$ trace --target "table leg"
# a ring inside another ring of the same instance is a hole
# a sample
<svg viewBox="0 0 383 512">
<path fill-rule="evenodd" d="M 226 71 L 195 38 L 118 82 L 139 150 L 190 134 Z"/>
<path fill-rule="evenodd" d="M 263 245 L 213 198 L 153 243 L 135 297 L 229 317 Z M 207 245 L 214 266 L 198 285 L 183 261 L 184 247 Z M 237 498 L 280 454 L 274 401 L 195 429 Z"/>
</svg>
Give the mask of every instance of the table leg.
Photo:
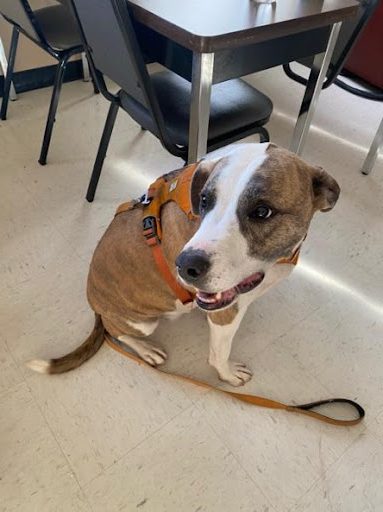
<svg viewBox="0 0 383 512">
<path fill-rule="evenodd" d="M 331 59 L 339 33 L 341 26 L 341 21 L 333 25 L 325 52 L 316 55 L 311 70 L 298 117 L 295 127 L 290 147 L 290 150 L 300 155 L 302 152 L 308 133 L 322 87 Z"/>
<path fill-rule="evenodd" d="M 189 133 L 188 163 L 192 163 L 197 161 L 206 154 L 207 150 L 208 131 L 210 112 L 210 101 L 214 62 L 214 53 L 193 53 L 192 78 L 192 85 L 190 110 Z"/>
<path fill-rule="evenodd" d="M 88 82 L 91 80 L 90 75 L 89 64 L 85 52 L 82 52 L 81 54 L 83 73 L 83 80 L 84 82 Z"/>
<path fill-rule="evenodd" d="M 377 158 L 378 152 L 380 148 L 383 144 L 383 117 L 375 136 L 365 160 L 361 172 L 367 176 L 371 171 L 374 165 Z"/>
<path fill-rule="evenodd" d="M 3 44 L 1 38 L 0 39 L 0 65 L 3 71 L 3 73 L 4 77 L 5 77 L 7 70 L 8 65 L 7 61 Z M 16 100 L 17 98 L 16 92 L 13 83 L 11 83 L 10 96 L 9 96 L 12 101 Z"/>
</svg>

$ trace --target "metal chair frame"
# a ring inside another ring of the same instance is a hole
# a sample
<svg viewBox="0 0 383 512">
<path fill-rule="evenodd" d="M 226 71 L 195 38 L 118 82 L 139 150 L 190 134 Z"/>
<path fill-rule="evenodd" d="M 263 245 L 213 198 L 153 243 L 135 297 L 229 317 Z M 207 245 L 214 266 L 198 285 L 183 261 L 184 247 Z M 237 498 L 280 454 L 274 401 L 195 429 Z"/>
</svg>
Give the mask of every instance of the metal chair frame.
<svg viewBox="0 0 383 512">
<path fill-rule="evenodd" d="M 334 62 L 330 62 L 326 78 L 321 89 L 325 89 L 334 83 L 339 86 L 357 95 L 357 90 L 351 91 L 346 84 L 337 78 L 341 71 L 345 63 L 349 53 L 355 44 L 361 32 L 378 6 L 380 0 L 359 0 L 363 11 L 359 19 L 353 29 L 350 37 L 344 42 L 340 36 L 338 39 L 337 45 L 344 45 L 339 55 Z M 307 85 L 307 79 L 298 74 L 291 69 L 291 63 L 283 64 L 283 68 L 287 76 L 297 82 L 305 86 Z M 373 94 L 369 99 L 374 99 L 378 101 L 382 101 L 382 95 L 377 94 L 375 98 Z"/>
<path fill-rule="evenodd" d="M 20 2 L 36 34 L 37 38 L 34 37 L 14 21 L 3 14 L 4 18 L 13 25 L 11 41 L 8 60 L 8 66 L 4 82 L 4 91 L 0 114 L 0 120 L 6 120 L 14 68 L 19 38 L 20 32 L 58 61 L 54 81 L 53 88 L 43 140 L 39 158 L 39 164 L 45 165 L 52 135 L 62 85 L 65 72 L 68 61 L 72 56 L 83 52 L 84 48 L 83 44 L 66 49 L 58 50 L 52 47 L 47 40 L 29 4 L 28 0 L 16 0 Z M 99 92 L 95 78 L 93 84 L 95 93 Z"/>
<path fill-rule="evenodd" d="M 379 151 L 383 149 L 383 117 L 372 142 L 368 153 L 366 157 L 361 170 L 362 174 L 366 175 L 370 174 L 378 156 Z"/>
<path fill-rule="evenodd" d="M 338 44 L 343 44 L 344 46 L 336 60 L 329 65 L 327 76 L 322 88 L 325 89 L 334 84 L 350 93 L 370 100 L 383 102 L 383 92 L 363 90 L 353 86 L 337 78 L 341 72 L 349 53 L 352 49 L 360 34 L 378 6 L 380 0 L 360 0 L 361 8 L 363 11 L 359 19 L 353 28 L 351 35 L 344 44 L 342 41 Z M 379 150 L 383 143 L 383 120 L 382 120 L 371 145 L 361 170 L 362 174 L 367 175 L 370 173 L 376 160 Z M 293 71 L 289 63 L 282 66 L 288 77 L 303 85 L 307 86 L 307 80 Z"/>
</svg>

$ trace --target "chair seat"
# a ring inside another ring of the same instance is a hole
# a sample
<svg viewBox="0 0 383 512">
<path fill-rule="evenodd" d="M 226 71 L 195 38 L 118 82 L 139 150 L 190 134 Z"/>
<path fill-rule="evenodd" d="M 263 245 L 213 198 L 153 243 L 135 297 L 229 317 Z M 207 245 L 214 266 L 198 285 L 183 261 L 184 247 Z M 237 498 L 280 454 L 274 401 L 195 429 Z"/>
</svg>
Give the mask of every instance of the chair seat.
<svg viewBox="0 0 383 512">
<path fill-rule="evenodd" d="M 55 6 L 50 6 L 35 10 L 34 15 L 46 39 L 49 44 L 54 50 L 63 51 L 83 46 L 79 29 L 76 20 L 71 13 L 68 7 L 64 5 L 59 5 Z"/>
<path fill-rule="evenodd" d="M 235 79 L 212 86 L 208 140 L 213 141 L 233 132 L 243 130 L 247 127 L 260 127 L 267 123 L 272 112 L 273 105 L 270 99 L 259 91 L 240 79 Z M 170 71 L 164 71 L 151 75 L 151 79 L 163 116 L 165 125 L 172 140 L 176 145 L 188 146 L 189 122 L 189 114 L 191 98 L 191 84 L 187 81 Z M 121 106 L 128 112 L 130 116 L 144 128 L 158 136 L 157 129 L 148 111 L 139 103 L 123 91 L 120 91 Z"/>
</svg>

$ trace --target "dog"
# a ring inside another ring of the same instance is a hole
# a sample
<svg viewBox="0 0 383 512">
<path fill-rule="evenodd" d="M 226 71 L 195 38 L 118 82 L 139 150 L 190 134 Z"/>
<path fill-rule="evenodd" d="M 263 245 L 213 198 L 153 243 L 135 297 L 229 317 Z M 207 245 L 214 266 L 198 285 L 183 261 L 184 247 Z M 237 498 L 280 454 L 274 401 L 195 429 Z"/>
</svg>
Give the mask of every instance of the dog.
<svg viewBox="0 0 383 512">
<path fill-rule="evenodd" d="M 196 306 L 207 312 L 210 335 L 208 363 L 218 371 L 219 378 L 233 386 L 243 385 L 251 379 L 253 373 L 245 364 L 230 360 L 233 338 L 248 307 L 253 301 L 290 274 L 294 267 L 293 260 L 307 234 L 314 212 L 331 210 L 338 200 L 340 189 L 336 181 L 321 168 L 307 164 L 296 155 L 271 143 L 233 145 L 219 156 L 207 158 L 196 164 L 190 185 L 190 199 L 195 219 L 188 218 L 175 202 L 168 202 L 161 208 L 162 252 L 171 273 L 185 289 L 193 293 L 196 300 L 187 304 L 181 303 L 167 284 L 154 261 L 152 252 L 143 235 L 142 222 L 144 205 L 142 201 L 115 217 L 99 242 L 90 265 L 87 288 L 87 297 L 96 317 L 94 330 L 81 346 L 69 354 L 56 359 L 31 361 L 28 366 L 36 371 L 53 374 L 60 373 L 76 368 L 96 353 L 104 341 L 105 332 L 132 350 L 153 367 L 164 363 L 167 357 L 163 349 L 143 339 L 153 333 L 162 317 L 175 317 L 189 311 Z M 172 180 L 181 175 L 182 169 L 171 173 Z"/>
</svg>

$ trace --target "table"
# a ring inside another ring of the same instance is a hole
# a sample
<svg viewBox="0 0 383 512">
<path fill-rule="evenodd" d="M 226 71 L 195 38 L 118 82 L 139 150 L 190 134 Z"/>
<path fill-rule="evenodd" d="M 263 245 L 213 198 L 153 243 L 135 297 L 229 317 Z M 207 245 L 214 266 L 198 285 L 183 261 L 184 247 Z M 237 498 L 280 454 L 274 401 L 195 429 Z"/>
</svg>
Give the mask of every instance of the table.
<svg viewBox="0 0 383 512">
<path fill-rule="evenodd" d="M 316 55 L 302 102 L 295 128 L 290 149 L 301 154 L 330 60 L 342 22 L 356 15 L 359 3 L 355 0 L 277 0 L 277 4 L 257 4 L 251 0 L 162 0 L 127 0 L 136 25 L 138 38 L 146 55 L 190 81 L 192 85 L 190 115 L 188 162 L 196 161 L 206 154 L 211 88 L 213 84 L 278 65 L 310 55 Z"/>
</svg>

